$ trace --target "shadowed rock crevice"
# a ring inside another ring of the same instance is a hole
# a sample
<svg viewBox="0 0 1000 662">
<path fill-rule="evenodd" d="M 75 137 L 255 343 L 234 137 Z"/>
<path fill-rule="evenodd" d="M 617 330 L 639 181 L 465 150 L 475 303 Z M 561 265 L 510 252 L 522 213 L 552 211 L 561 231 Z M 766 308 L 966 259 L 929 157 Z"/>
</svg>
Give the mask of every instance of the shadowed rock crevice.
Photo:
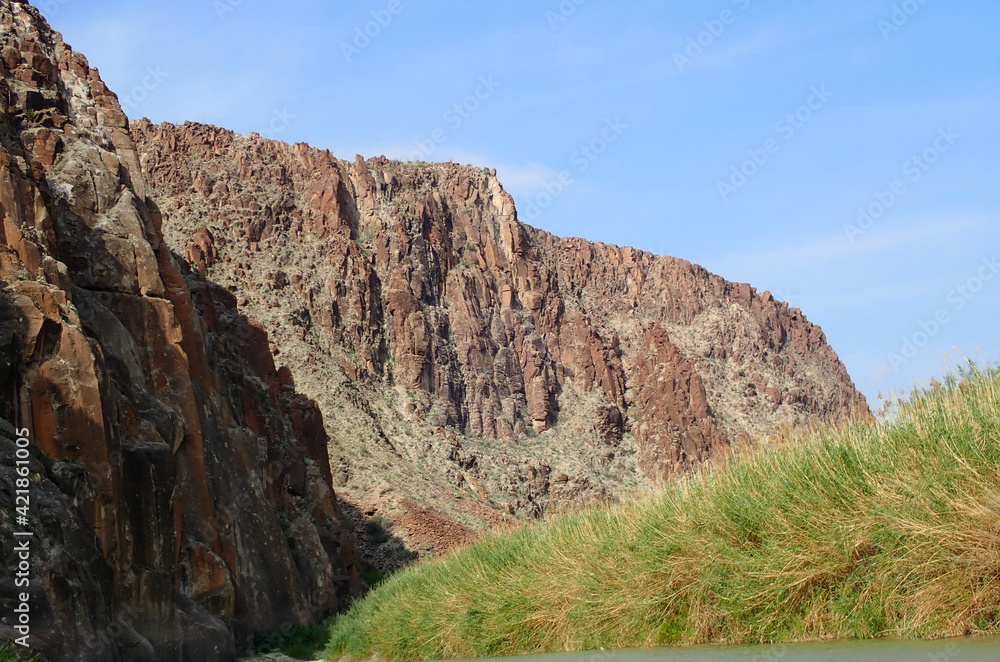
<svg viewBox="0 0 1000 662">
<path fill-rule="evenodd" d="M 19 348 L 26 330 L 23 322 L 6 287 L 0 288 L 0 417 L 8 421 L 19 420 L 19 407 L 20 375 L 23 371 L 23 367 L 20 363 L 20 355 Z"/>
</svg>

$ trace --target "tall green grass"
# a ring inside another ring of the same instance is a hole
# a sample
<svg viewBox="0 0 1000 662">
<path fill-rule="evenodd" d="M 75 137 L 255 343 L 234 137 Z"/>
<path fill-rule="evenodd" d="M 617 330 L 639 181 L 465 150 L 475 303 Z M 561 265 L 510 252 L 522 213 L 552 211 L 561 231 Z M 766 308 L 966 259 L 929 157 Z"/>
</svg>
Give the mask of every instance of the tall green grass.
<svg viewBox="0 0 1000 662">
<path fill-rule="evenodd" d="M 333 624 L 327 656 L 361 659 L 375 655 L 390 660 L 456 658 L 669 644 L 779 642 L 826 638 L 923 637 L 1000 633 L 1000 379 L 994 374 L 918 395 L 901 407 L 891 424 L 867 423 L 814 433 L 704 473 L 653 498 L 501 533 L 457 554 L 414 567 L 392 577 Z"/>
</svg>

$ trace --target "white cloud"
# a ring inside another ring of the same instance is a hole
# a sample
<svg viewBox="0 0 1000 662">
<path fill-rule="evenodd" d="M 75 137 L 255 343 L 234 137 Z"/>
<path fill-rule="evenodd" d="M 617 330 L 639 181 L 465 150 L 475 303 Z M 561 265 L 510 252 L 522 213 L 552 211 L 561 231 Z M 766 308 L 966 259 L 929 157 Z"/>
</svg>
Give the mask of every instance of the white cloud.
<svg viewBox="0 0 1000 662">
<path fill-rule="evenodd" d="M 859 112 L 869 118 L 873 116 L 886 117 L 900 117 L 911 118 L 916 115 L 955 113 L 974 113 L 995 111 L 1000 109 L 1000 100 L 993 96 L 980 96 L 976 97 L 953 98 L 919 103 L 888 104 L 870 108 L 868 107 L 859 108 Z"/>
<path fill-rule="evenodd" d="M 99 16 L 75 31 L 78 37 L 71 42 L 75 49 L 85 54 L 91 66 L 100 69 L 103 76 L 111 75 L 120 76 L 136 69 L 137 62 L 144 62 L 143 58 L 151 33 L 149 26 L 149 18 L 134 10 L 126 10 L 121 14 Z"/>
<path fill-rule="evenodd" d="M 575 47 L 567 45 L 562 45 L 557 48 L 555 55 L 555 62 L 557 66 L 564 67 L 570 67 L 595 64 L 601 60 L 602 53 L 600 49 L 592 46 Z"/>
<path fill-rule="evenodd" d="M 894 377 L 895 374 L 888 362 L 883 359 L 881 362 L 877 363 L 870 373 L 869 378 L 873 383 L 878 384 L 886 383 L 889 379 Z"/>
<path fill-rule="evenodd" d="M 694 61 L 691 70 L 717 71 L 730 69 L 745 63 L 747 59 L 759 53 L 767 50 L 781 43 L 787 38 L 787 30 L 783 28 L 772 28 L 727 46 L 723 44 L 710 46 L 702 56 Z M 726 36 L 722 35 L 720 41 Z"/>
<path fill-rule="evenodd" d="M 523 193 L 536 193 L 543 190 L 544 186 L 559 178 L 559 172 L 552 168 L 538 163 L 531 163 L 524 165 L 496 165 L 499 179 L 506 189 Z"/>
<path fill-rule="evenodd" d="M 861 308 L 867 308 L 887 303 L 916 299 L 927 293 L 927 284 L 915 281 L 907 281 L 895 283 L 883 283 L 871 287 L 846 291 L 834 290 L 814 305 L 813 309 L 821 309 L 826 312 L 847 309 L 855 311 Z"/>
<path fill-rule="evenodd" d="M 712 261 L 714 265 L 726 265 L 728 269 L 740 272 L 767 273 L 785 273 L 813 269 L 819 265 L 862 257 L 869 257 L 915 247 L 933 247 L 950 238 L 955 238 L 990 225 L 990 221 L 981 216 L 973 215 L 927 218 L 903 228 L 880 231 L 878 226 L 867 233 L 858 237 L 852 243 L 845 233 L 830 235 L 803 243 L 786 245 L 778 248 L 754 253 L 737 253 Z"/>
</svg>

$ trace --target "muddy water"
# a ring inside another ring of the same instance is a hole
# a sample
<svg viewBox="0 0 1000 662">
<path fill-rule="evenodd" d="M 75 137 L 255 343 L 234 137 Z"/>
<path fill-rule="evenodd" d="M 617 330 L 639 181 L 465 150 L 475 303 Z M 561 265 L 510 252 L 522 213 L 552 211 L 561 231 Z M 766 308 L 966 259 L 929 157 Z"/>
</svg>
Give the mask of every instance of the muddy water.
<svg viewBox="0 0 1000 662">
<path fill-rule="evenodd" d="M 818 643 L 764 646 L 705 646 L 686 648 L 669 648 L 542 655 L 506 659 L 518 662 L 1000 662 L 1000 639 L 961 638 L 930 642 L 910 641 L 873 641 Z"/>
</svg>

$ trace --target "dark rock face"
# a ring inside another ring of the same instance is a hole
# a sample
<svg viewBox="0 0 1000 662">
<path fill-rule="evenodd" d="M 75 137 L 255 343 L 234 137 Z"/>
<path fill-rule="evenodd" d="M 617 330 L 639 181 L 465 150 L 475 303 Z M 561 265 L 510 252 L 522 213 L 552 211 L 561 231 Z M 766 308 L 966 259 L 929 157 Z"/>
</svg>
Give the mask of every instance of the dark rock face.
<svg viewBox="0 0 1000 662">
<path fill-rule="evenodd" d="M 184 274 L 161 235 L 162 216 L 150 198 L 126 119 L 116 100 L 84 58 L 71 50 L 26 2 L 0 0 L 0 392 L 0 448 L 0 550 L 5 561 L 0 573 L 0 612 L 11 614 L 16 595 L 12 573 L 15 476 L 13 464 L 15 428 L 29 428 L 33 444 L 31 465 L 32 595 L 31 644 L 50 660 L 230 660 L 250 647 L 254 634 L 324 618 L 360 587 L 353 543 L 333 492 L 322 414 L 275 369 L 266 331 L 237 313 L 233 295 L 196 274 Z M 206 269 L 214 258 L 206 236 L 198 267 Z M 15 631 L 3 623 L 0 638 L 15 638 Z"/>
</svg>

